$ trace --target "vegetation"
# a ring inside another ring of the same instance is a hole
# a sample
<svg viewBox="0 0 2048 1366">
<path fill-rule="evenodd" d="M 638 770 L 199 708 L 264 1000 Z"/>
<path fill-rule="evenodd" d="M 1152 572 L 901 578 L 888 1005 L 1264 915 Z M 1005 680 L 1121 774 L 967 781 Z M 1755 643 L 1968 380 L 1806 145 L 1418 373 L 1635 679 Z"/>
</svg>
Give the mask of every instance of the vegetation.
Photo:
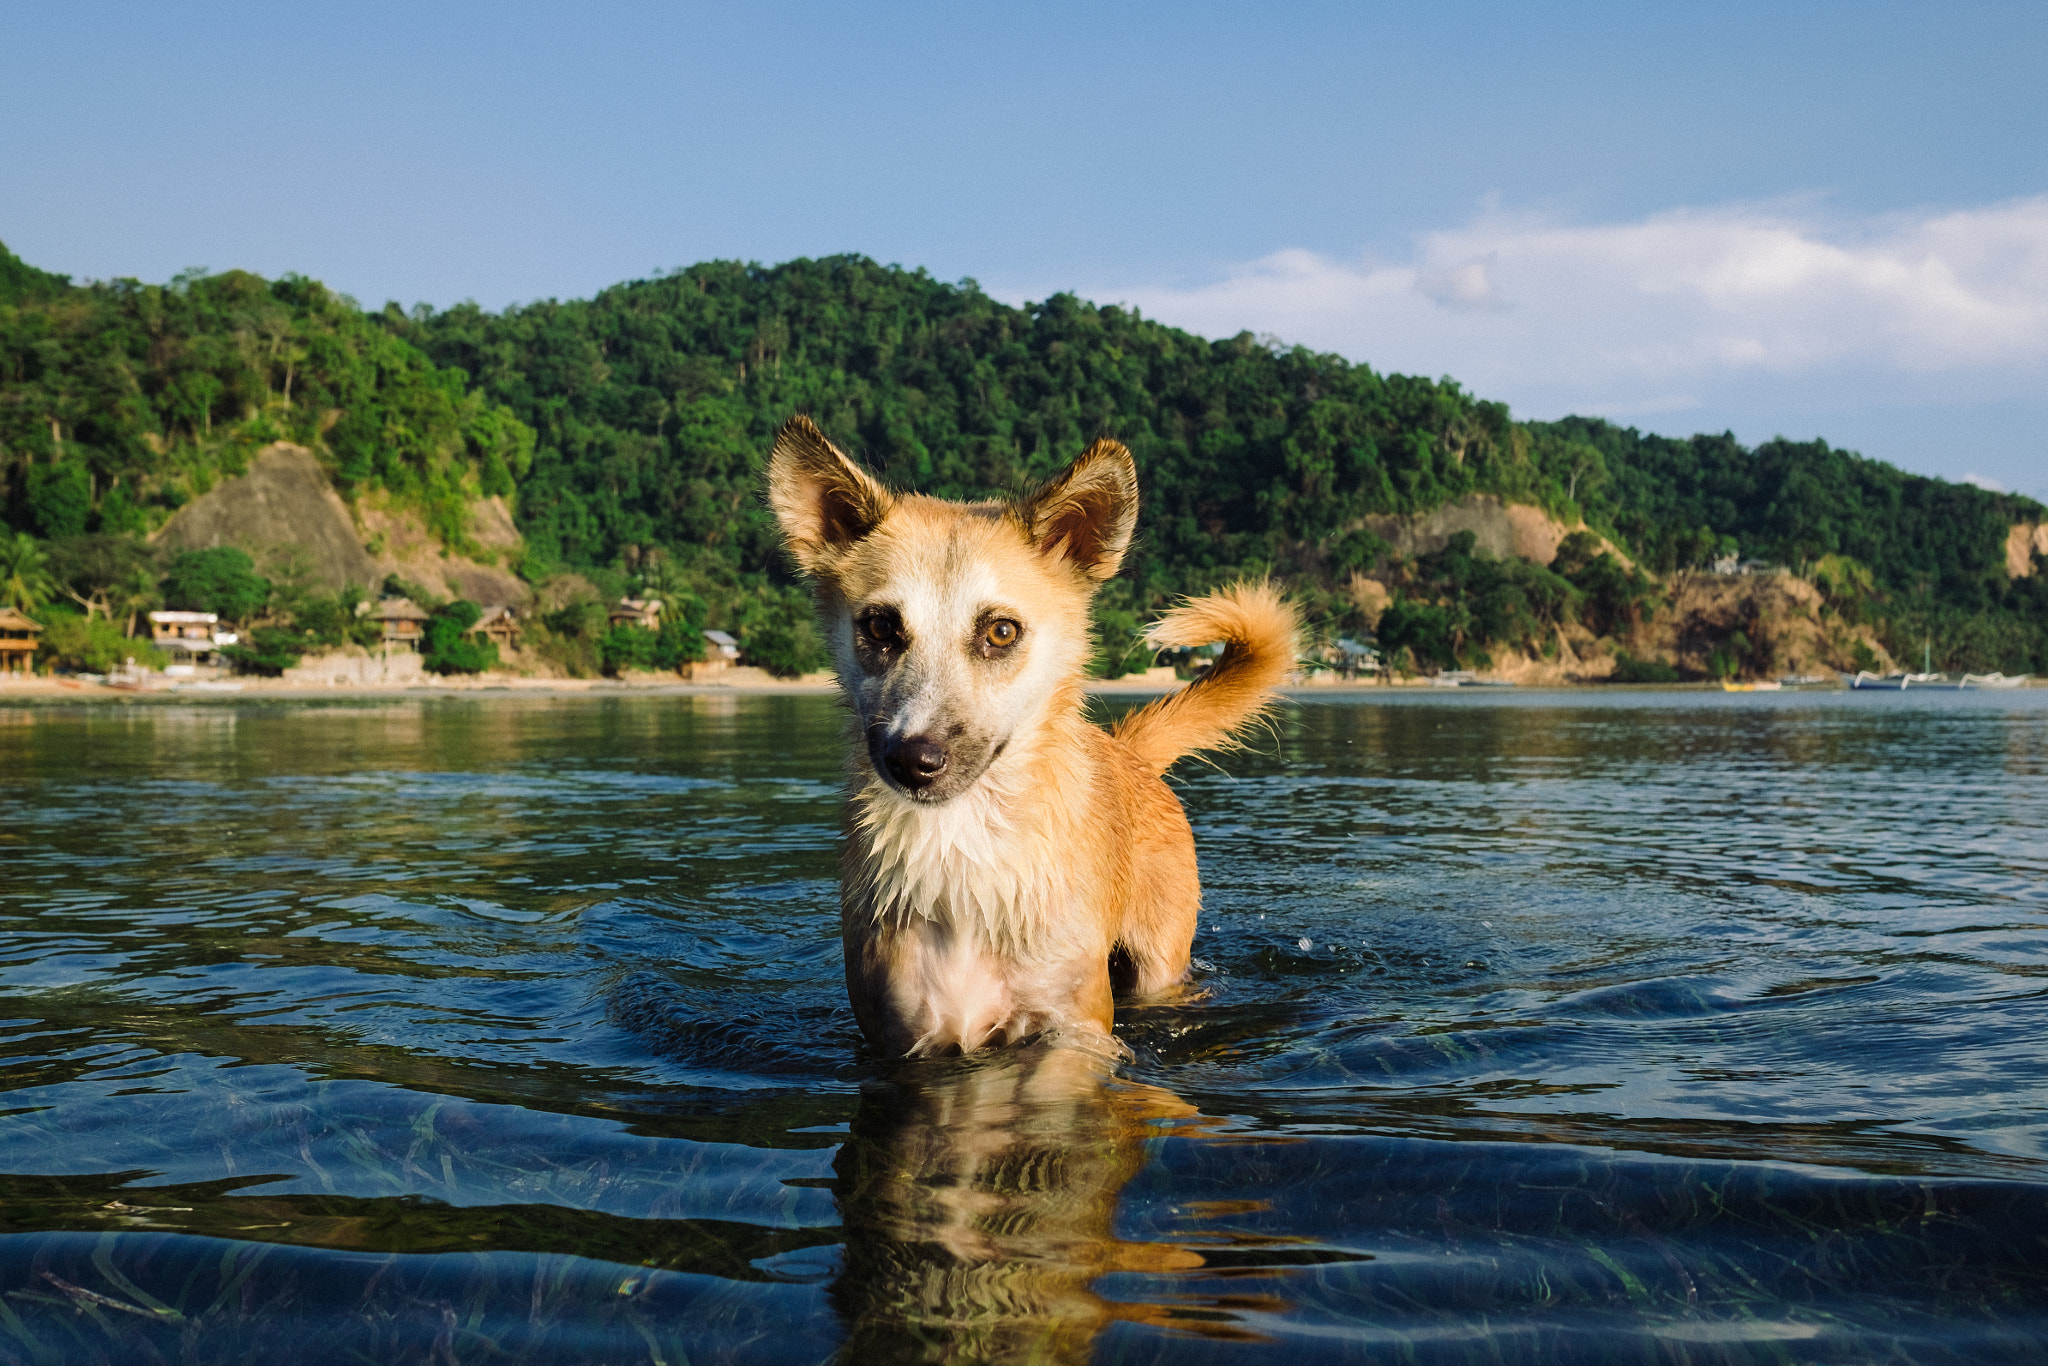
<svg viewBox="0 0 2048 1366">
<path fill-rule="evenodd" d="M 444 675 L 481 673 L 498 662 L 498 652 L 495 643 L 477 639 L 470 634 L 482 615 L 482 609 L 475 603 L 464 599 L 439 605 L 432 611 L 424 628 L 421 651 L 424 668 Z"/>
<path fill-rule="evenodd" d="M 131 658 L 139 667 L 160 668 L 169 659 L 147 640 L 126 637 L 116 624 L 104 616 L 88 616 L 64 606 L 55 606 L 38 616 L 45 628 L 39 640 L 38 656 L 62 668 L 103 674 L 121 668 Z"/>
<path fill-rule="evenodd" d="M 708 624 L 733 632 L 747 660 L 786 674 L 821 666 L 823 647 L 759 496 L 759 469 L 776 426 L 799 409 L 897 484 L 948 497 L 1010 496 L 1052 473 L 1094 436 L 1113 433 L 1133 447 L 1147 491 L 1137 544 L 1096 611 L 1102 670 L 1148 666 L 1135 630 L 1178 595 L 1249 573 L 1282 577 L 1327 638 L 1379 629 L 1384 643 L 1427 668 L 1553 650 L 1567 629 L 1618 639 L 1662 609 L 1672 577 L 1734 552 L 1784 564 L 1820 585 L 1829 611 L 1906 656 L 1929 644 L 1938 666 L 2048 671 L 2048 578 L 2006 578 L 2003 542 L 2010 525 L 2044 517 L 2034 501 L 1914 476 L 1815 441 L 1744 448 L 1729 435 L 1659 438 L 1589 418 L 1524 424 L 1451 381 L 1401 376 L 1245 335 L 1213 342 L 1065 294 L 1019 309 L 959 284 L 849 256 L 763 267 L 719 261 L 613 287 L 586 301 L 366 312 L 309 279 L 188 273 L 161 287 L 123 280 L 77 286 L 0 254 L 0 515 L 46 567 L 0 545 L 0 588 L 83 603 L 88 617 L 132 612 L 153 590 L 145 561 L 120 549 L 280 436 L 309 446 L 346 497 L 381 488 L 461 549 L 470 498 L 506 494 L 528 546 L 520 570 L 532 583 L 582 581 L 585 599 L 552 594 L 534 648 L 578 672 L 688 659 Z M 1405 560 L 1371 530 L 1369 517 L 1424 512 L 1467 494 L 1493 494 L 1586 526 L 1548 567 L 1485 555 L 1471 541 Z M 670 641 L 609 630 L 588 600 L 627 592 L 662 597 L 678 627 Z M 1385 618 L 1369 620 L 1351 581 L 1363 573 L 1388 588 Z M 346 634 L 311 622 L 304 600 L 287 615 L 302 639 Z M 158 566 L 164 601 L 201 592 Z M 1762 657 L 1730 640 L 1715 645 L 1738 668 Z M 452 644 L 437 661 L 475 660 Z"/>
</svg>

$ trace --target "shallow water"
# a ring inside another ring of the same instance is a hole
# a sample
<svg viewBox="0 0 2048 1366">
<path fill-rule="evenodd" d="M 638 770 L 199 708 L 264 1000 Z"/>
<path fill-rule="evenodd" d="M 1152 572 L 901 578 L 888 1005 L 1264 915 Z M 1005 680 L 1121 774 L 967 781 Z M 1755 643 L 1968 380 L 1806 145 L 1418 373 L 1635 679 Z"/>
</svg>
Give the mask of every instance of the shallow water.
<svg viewBox="0 0 2048 1366">
<path fill-rule="evenodd" d="M 2000 695 L 1449 694 L 1303 702 L 1254 750 L 1176 775 L 1196 827 L 1208 897 L 1197 944 L 1206 1001 L 1119 1013 L 1136 1061 L 1108 1074 L 1079 1054 L 1023 1048 L 983 1062 L 889 1067 L 864 1054 L 843 1004 L 834 897 L 839 713 L 823 698 L 568 698 L 0 709 L 0 1361 L 1084 1361 L 2003 1361 L 2048 1358 L 2048 691 Z"/>
</svg>

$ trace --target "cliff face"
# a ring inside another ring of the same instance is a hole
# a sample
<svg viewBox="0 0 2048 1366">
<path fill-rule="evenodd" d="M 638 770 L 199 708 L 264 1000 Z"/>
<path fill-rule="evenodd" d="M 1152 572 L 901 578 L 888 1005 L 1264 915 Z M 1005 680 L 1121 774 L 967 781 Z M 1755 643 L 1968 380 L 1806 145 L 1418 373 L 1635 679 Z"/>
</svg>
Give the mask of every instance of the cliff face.
<svg viewBox="0 0 2048 1366">
<path fill-rule="evenodd" d="M 1740 576 L 1683 574 L 1672 583 L 1669 602 L 1636 631 L 1631 651 L 1639 656 L 1664 658 L 1696 674 L 1712 673 L 1711 661 L 1718 651 L 1736 659 L 1743 676 L 1755 678 L 1856 670 L 1859 644 L 1883 668 L 1892 663 L 1868 628 L 1849 627 L 1824 609 L 1823 595 L 1812 583 L 1783 572 Z"/>
<path fill-rule="evenodd" d="M 1514 556 L 1548 566 L 1555 558 L 1560 543 L 1574 531 L 1584 529 L 1583 522 L 1570 527 L 1539 508 L 1525 504 L 1509 503 L 1494 495 L 1474 494 L 1445 504 L 1427 513 L 1406 516 L 1372 516 L 1364 519 L 1364 528 L 1388 543 L 1400 555 L 1413 556 L 1441 550 L 1455 534 L 1468 530 L 1474 534 L 1476 548 L 1498 558 Z M 1629 559 L 1603 538 L 1602 544 L 1626 564 Z"/>
<path fill-rule="evenodd" d="M 2010 528 L 2005 548 L 2007 574 L 2009 578 L 2027 577 L 2033 573 L 2033 556 L 2038 555 L 2048 556 L 2048 524 L 2017 523 Z"/>
<path fill-rule="evenodd" d="M 359 538 L 347 508 L 310 452 L 296 445 L 275 443 L 258 453 L 244 474 L 228 479 L 178 511 L 156 534 L 155 543 L 176 550 L 230 546 L 244 550 L 261 564 L 273 562 L 279 554 L 293 548 L 305 558 L 311 580 L 330 592 L 349 582 L 368 589 L 383 578 Z"/>
<path fill-rule="evenodd" d="M 1710 676 L 1732 667 L 1745 678 L 1851 670 L 1874 663 L 1887 669 L 1892 662 L 1869 628 L 1849 626 L 1829 609 L 1817 586 L 1788 572 L 1733 576 L 1681 572 L 1662 582 L 1638 624 L 1611 639 L 1597 639 L 1581 624 L 1558 633 L 1546 658 L 1495 647 L 1488 674 L 1527 685 L 1597 680 L 1613 673 L 1617 649 L 1638 658 L 1669 663 L 1694 676 Z M 1501 559 L 1512 556 L 1548 565 L 1566 536 L 1577 530 L 1536 508 L 1475 494 L 1422 515 L 1370 518 L 1366 527 L 1404 557 L 1440 550 L 1455 533 L 1472 532 L 1476 548 Z M 1346 587 L 1361 615 L 1375 622 L 1393 598 L 1387 583 L 1367 575 L 1354 575 Z M 2015 528 L 2009 559 L 2021 554 L 2029 564 L 2036 540 L 2048 553 L 2048 527 Z M 1607 550 L 1626 564 L 1628 558 L 1603 538 Z"/>
<path fill-rule="evenodd" d="M 394 572 L 437 593 L 467 598 L 482 605 L 524 605 L 532 595 L 508 567 L 523 551 L 523 543 L 502 498 L 482 499 L 470 506 L 471 538 L 494 563 L 449 553 L 413 511 L 392 507 L 387 495 L 369 493 L 352 508 L 341 499 L 312 453 L 300 446 L 279 442 L 260 451 L 244 474 L 228 479 L 178 511 L 153 537 L 155 543 L 175 550 L 230 546 L 244 550 L 269 573 L 287 556 L 298 555 L 311 582 L 329 593 L 348 583 L 372 592 Z"/>
</svg>

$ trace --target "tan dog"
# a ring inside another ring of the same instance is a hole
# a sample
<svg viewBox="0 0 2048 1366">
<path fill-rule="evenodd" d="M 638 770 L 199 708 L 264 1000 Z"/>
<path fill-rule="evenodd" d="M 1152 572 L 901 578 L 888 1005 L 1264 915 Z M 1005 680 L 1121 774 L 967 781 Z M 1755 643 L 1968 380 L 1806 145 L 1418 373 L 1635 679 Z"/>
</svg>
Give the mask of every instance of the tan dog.
<svg viewBox="0 0 2048 1366">
<path fill-rule="evenodd" d="M 1297 618 L 1269 587 L 1241 586 L 1188 603 L 1156 623 L 1147 636 L 1153 646 L 1227 644 L 1206 677 L 1142 709 L 1106 733 L 1082 717 L 1092 592 L 1115 572 L 1132 536 L 1137 506 L 1136 469 L 1122 444 L 1099 440 L 1051 482 L 1015 503 L 962 504 L 889 492 L 799 415 L 780 432 L 768 468 L 769 497 L 793 555 L 812 580 L 837 672 L 859 726 L 842 875 L 842 920 L 849 993 L 858 1022 L 873 1045 L 897 1055 L 963 1050 L 1045 1034 L 1112 1051 L 1113 986 L 1155 996 L 1184 980 L 1201 900 L 1192 833 L 1179 801 L 1160 776 L 1185 753 L 1221 744 L 1262 709 L 1296 656 Z"/>
</svg>

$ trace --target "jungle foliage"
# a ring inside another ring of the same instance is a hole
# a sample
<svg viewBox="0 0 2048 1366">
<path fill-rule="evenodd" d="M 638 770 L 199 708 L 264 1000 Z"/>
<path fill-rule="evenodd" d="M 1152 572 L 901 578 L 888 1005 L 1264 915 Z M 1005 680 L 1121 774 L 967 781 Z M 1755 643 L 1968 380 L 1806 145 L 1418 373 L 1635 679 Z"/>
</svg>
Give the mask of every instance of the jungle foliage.
<svg viewBox="0 0 2048 1366">
<path fill-rule="evenodd" d="M 1642 569 L 1664 576 L 1738 551 L 1814 575 L 1836 610 L 1900 642 L 1934 640 L 1950 659 L 2048 671 L 2048 606 L 2041 575 L 2007 581 L 2002 546 L 2009 525 L 2044 516 L 2032 500 L 1914 476 L 1817 441 L 1742 446 L 1729 435 L 1665 439 L 1589 418 L 1529 424 L 1447 380 L 1402 376 L 1245 334 L 1214 342 L 1063 293 L 1019 309 L 976 287 L 847 255 L 768 267 L 716 261 L 609 288 L 584 301 L 366 312 L 312 280 L 190 272 L 161 287 L 121 281 L 74 285 L 0 252 L 0 516 L 51 551 L 96 537 L 132 540 L 276 438 L 311 447 L 346 497 L 373 486 L 422 511 L 450 545 L 462 545 L 466 500 L 490 492 L 511 496 L 533 582 L 571 570 L 600 585 L 686 603 L 689 623 L 732 630 L 749 659 L 787 673 L 818 665 L 823 650 L 759 494 L 760 467 L 777 425 L 798 410 L 896 484 L 947 497 L 1012 496 L 1051 474 L 1099 434 L 1131 445 L 1146 492 L 1137 543 L 1096 613 L 1107 668 L 1143 667 L 1134 631 L 1175 596 L 1249 573 L 1279 575 L 1327 636 L 1368 631 L 1343 583 L 1363 571 L 1391 585 L 1397 601 L 1380 627 L 1425 660 L 1475 660 L 1500 647 L 1542 651 L 1567 620 L 1609 636 L 1655 607 L 1656 583 L 1588 539 L 1547 569 L 1455 547 L 1403 561 L 1364 526 L 1369 515 L 1420 513 L 1475 492 L 1535 505 L 1608 538 Z M 563 620 L 556 643 L 595 665 L 629 667 L 654 646 Z M 125 590 L 112 563 L 94 580 L 107 607 Z"/>
</svg>

